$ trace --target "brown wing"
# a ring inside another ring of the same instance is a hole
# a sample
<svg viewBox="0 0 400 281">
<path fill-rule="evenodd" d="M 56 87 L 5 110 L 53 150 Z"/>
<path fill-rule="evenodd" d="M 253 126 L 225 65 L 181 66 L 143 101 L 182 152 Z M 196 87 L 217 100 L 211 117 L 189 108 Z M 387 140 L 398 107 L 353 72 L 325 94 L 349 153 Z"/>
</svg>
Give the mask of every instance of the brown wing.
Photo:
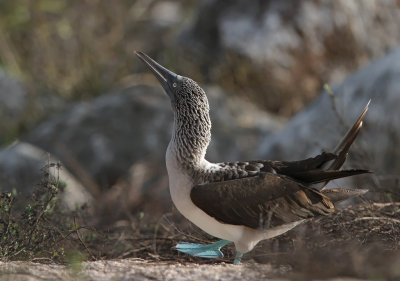
<svg viewBox="0 0 400 281">
<path fill-rule="evenodd" d="M 326 196 L 314 189 L 306 187 L 298 183 L 287 177 L 269 173 L 263 173 L 258 176 L 226 181 L 210 183 L 194 186 L 191 191 L 191 198 L 195 205 L 211 216 L 223 223 L 237 225 L 244 225 L 254 229 L 261 228 L 267 228 L 302 219 L 312 217 L 316 215 L 326 215 L 334 211 L 334 205 Z"/>
</svg>

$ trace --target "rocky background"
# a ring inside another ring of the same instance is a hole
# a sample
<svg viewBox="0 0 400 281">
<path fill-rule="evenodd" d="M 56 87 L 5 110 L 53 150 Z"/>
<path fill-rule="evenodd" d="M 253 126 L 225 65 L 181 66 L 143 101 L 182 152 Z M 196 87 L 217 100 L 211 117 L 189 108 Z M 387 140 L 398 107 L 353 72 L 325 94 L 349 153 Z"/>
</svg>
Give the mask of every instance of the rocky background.
<svg viewBox="0 0 400 281">
<path fill-rule="evenodd" d="M 173 71 L 192 78 L 205 88 L 210 100 L 213 140 L 207 154 L 210 161 L 242 160 L 260 158 L 283 160 L 294 160 L 312 156 L 322 151 L 333 149 L 365 105 L 371 100 L 362 131 L 351 151 L 347 167 L 370 168 L 374 174 L 334 183 L 334 185 L 356 185 L 371 190 L 365 199 L 381 202 L 400 201 L 400 174 L 400 3 L 394 0 L 376 1 L 319 0 L 251 1 L 178 1 L 144 0 L 115 2 L 99 0 L 81 1 L 18 0 L 0 1 L 0 191 L 10 191 L 28 197 L 42 178 L 41 169 L 46 163 L 62 161 L 61 178 L 66 184 L 62 198 L 70 210 L 87 203 L 97 213 L 97 222 L 118 222 L 128 220 L 132 214 L 145 213 L 156 219 L 173 209 L 169 195 L 164 156 L 170 137 L 172 115 L 168 100 L 158 83 L 134 54 L 135 50 L 142 50 Z"/>
</svg>

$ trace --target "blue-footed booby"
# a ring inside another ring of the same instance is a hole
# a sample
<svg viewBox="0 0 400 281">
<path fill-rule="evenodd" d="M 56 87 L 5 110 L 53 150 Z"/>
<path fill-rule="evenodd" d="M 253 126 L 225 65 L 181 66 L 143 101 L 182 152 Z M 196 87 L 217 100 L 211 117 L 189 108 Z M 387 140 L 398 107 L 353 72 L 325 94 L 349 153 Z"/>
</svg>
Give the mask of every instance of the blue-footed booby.
<svg viewBox="0 0 400 281">
<path fill-rule="evenodd" d="M 180 242 L 176 247 L 178 251 L 200 257 L 211 258 L 222 257 L 221 247 L 233 242 L 236 249 L 235 265 L 240 263 L 242 255 L 252 250 L 259 241 L 283 234 L 310 218 L 321 215 L 328 215 L 335 211 L 334 204 L 358 195 L 364 194 L 367 190 L 338 188 L 330 189 L 323 189 L 327 182 L 334 179 L 366 173 L 371 171 L 358 169 L 348 170 L 339 170 L 347 157 L 350 146 L 356 137 L 362 125 L 362 120 L 368 108 L 368 104 L 354 125 L 346 134 L 333 153 L 323 153 L 315 157 L 299 161 L 290 162 L 262 160 L 235 162 L 211 163 L 204 158 L 211 138 L 211 125 L 208 99 L 203 89 L 192 79 L 178 75 L 162 66 L 142 52 L 136 52 L 137 56 L 147 65 L 158 80 L 170 99 L 174 117 L 172 137 L 166 152 L 166 163 L 169 180 L 170 193 L 174 204 L 181 214 L 205 232 L 222 240 L 209 245 Z"/>
</svg>

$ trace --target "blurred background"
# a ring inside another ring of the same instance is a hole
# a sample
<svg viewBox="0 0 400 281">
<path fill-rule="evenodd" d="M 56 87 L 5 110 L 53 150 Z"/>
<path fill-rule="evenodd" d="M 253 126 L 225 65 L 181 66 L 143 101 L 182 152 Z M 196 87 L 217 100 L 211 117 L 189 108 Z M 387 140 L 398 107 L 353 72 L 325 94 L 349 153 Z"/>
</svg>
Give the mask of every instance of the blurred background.
<svg viewBox="0 0 400 281">
<path fill-rule="evenodd" d="M 310 0 L 221 1 L 205 0 L 173 1 L 155 0 L 117 1 L 95 0 L 2 0 L 0 8 L 0 191 L 16 190 L 21 194 L 30 194 L 36 182 L 40 182 L 40 168 L 48 161 L 61 161 L 63 166 L 61 179 L 67 183 L 63 199 L 70 209 L 87 202 L 98 207 L 102 218 L 128 216 L 133 213 L 151 210 L 150 217 L 173 209 L 169 195 L 164 156 L 170 137 L 172 118 L 169 102 L 158 82 L 134 54 L 135 49 L 143 51 L 174 72 L 190 77 L 205 88 L 210 100 L 213 129 L 213 141 L 208 151 L 208 159 L 212 161 L 244 160 L 255 158 L 294 160 L 311 156 L 334 147 L 371 98 L 372 103 L 362 132 L 351 151 L 348 167 L 370 168 L 376 173 L 335 184 L 357 184 L 370 190 L 369 199 L 393 202 L 399 200 L 400 126 L 400 2 L 395 0 L 346 1 Z M 332 91 L 324 90 L 324 84 L 330 84 Z"/>
</svg>

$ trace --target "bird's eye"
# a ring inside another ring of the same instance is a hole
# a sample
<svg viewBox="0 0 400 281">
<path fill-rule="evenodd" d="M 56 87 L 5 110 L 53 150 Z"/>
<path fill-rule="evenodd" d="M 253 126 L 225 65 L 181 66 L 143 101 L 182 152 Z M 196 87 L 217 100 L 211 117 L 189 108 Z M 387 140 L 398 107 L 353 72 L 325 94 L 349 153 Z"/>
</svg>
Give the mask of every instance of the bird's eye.
<svg viewBox="0 0 400 281">
<path fill-rule="evenodd" d="M 177 83 L 175 82 L 171 85 L 175 88 L 177 87 Z"/>
</svg>

